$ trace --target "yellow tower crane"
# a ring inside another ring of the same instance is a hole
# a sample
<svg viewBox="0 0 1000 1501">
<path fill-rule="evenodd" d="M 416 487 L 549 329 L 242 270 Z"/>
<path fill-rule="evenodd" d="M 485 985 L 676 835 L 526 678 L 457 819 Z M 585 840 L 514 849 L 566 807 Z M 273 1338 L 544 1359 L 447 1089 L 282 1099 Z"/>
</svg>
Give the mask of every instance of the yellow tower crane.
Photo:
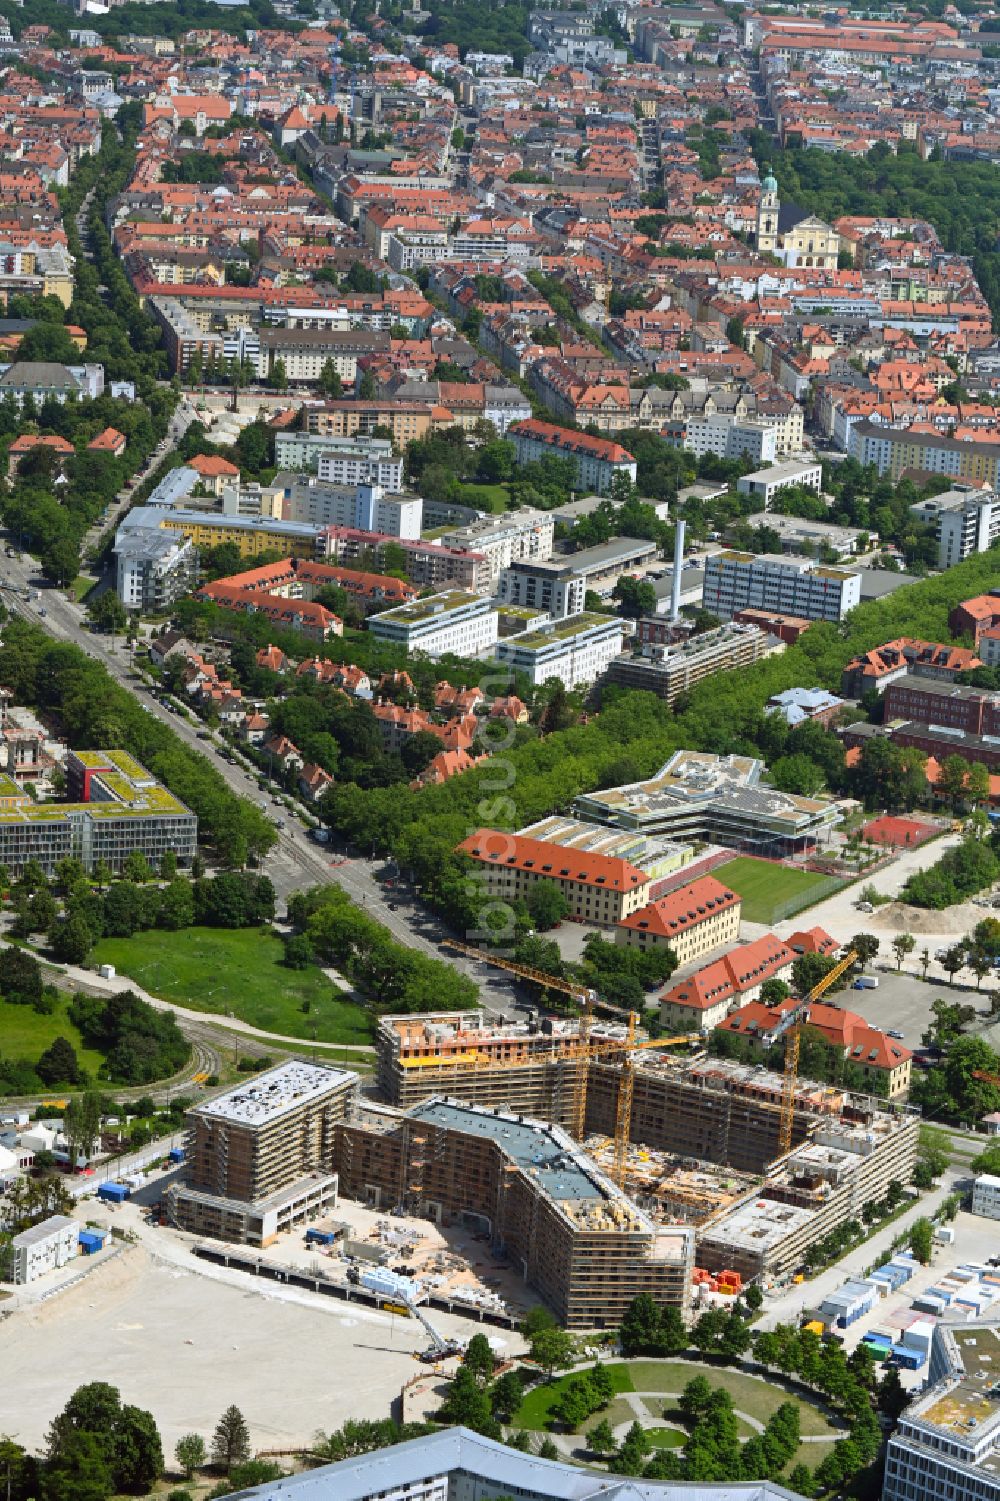
<svg viewBox="0 0 1000 1501">
<path fill-rule="evenodd" d="M 857 961 L 857 953 L 851 949 L 782 1019 L 778 1026 L 771 1034 L 771 1045 L 783 1037 L 786 1039 L 779 1127 L 779 1156 L 787 1153 L 791 1147 L 794 1117 L 794 1095 L 797 1081 L 802 1029 L 808 1023 L 810 1007 Z"/>
</svg>

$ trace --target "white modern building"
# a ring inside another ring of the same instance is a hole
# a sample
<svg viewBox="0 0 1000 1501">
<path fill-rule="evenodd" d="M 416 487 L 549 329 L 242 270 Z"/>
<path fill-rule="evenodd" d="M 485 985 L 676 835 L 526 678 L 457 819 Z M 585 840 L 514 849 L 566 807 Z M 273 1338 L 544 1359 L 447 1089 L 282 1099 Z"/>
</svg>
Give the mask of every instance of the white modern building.
<svg viewBox="0 0 1000 1501">
<path fill-rule="evenodd" d="M 1000 1322 L 938 1323 L 932 1334 L 927 1385 L 903 1413 L 888 1445 L 882 1495 L 888 1501 L 1000 1501 Z"/>
<path fill-rule="evenodd" d="M 732 413 L 695 413 L 688 417 L 684 426 L 683 447 L 700 458 L 709 453 L 728 459 L 736 459 L 745 456 L 758 465 L 773 464 L 777 454 L 777 433 L 775 427 L 764 422 L 736 418 Z"/>
<path fill-rule="evenodd" d="M 770 1481 L 721 1484 L 700 1483 L 696 1486 L 637 1479 L 618 1480 L 605 1472 L 525 1454 L 462 1427 L 451 1427 L 381 1450 L 291 1476 L 250 1489 L 242 1494 L 260 1501 L 490 1501 L 507 1496 L 522 1501 L 634 1501 L 798 1501 L 794 1494 Z"/>
<path fill-rule="evenodd" d="M 198 552 L 190 539 L 174 532 L 151 529 L 120 530 L 117 534 L 114 550 L 116 569 L 116 592 L 125 609 L 143 612 L 164 609 L 190 590 L 197 577 Z"/>
<path fill-rule="evenodd" d="M 418 541 L 421 533 L 423 502 L 420 497 L 386 493 L 380 485 L 368 483 L 340 487 L 322 482 L 320 477 L 307 474 L 278 474 L 266 493 L 272 518 L 319 527 L 336 526 L 377 533 L 402 540 Z"/>
<path fill-rule="evenodd" d="M 818 462 L 792 460 L 739 477 L 736 488 L 740 494 L 749 495 L 762 499 L 765 511 L 769 508 L 775 496 L 785 489 L 794 488 L 806 488 L 819 493 L 822 482 L 822 468 Z"/>
<path fill-rule="evenodd" d="M 495 657 L 526 675 L 534 687 L 552 679 L 560 679 L 568 690 L 592 684 L 623 651 L 623 623 L 620 618 L 584 612 L 508 637 L 497 644 Z"/>
<path fill-rule="evenodd" d="M 861 578 L 858 571 L 815 565 L 812 560 L 778 555 L 723 551 L 706 558 L 702 606 L 723 619 L 730 619 L 740 610 L 752 608 L 814 620 L 838 621 L 860 603 Z"/>
<path fill-rule="evenodd" d="M 978 489 L 971 485 L 956 485 L 953 489 L 910 506 L 911 513 L 923 522 L 934 525 L 938 544 L 938 568 L 945 570 L 974 554 L 988 551 L 1000 538 L 1000 499 L 994 491 Z"/>
<path fill-rule="evenodd" d="M 491 588 L 496 586 L 502 570 L 519 561 L 543 561 L 551 558 L 554 538 L 554 519 L 551 514 L 529 507 L 518 511 L 483 517 L 443 534 L 440 538 L 442 545 L 482 554 L 489 562 Z"/>
<path fill-rule="evenodd" d="M 975 1178 L 972 1203 L 972 1213 L 1000 1221 L 1000 1176 L 983 1174 Z"/>
<path fill-rule="evenodd" d="M 361 434 L 345 437 L 297 431 L 275 433 L 275 461 L 277 468 L 314 473 L 335 483 L 345 484 L 378 483 L 389 493 L 397 493 L 401 488 L 402 459 L 394 459 L 392 439 Z M 344 470 L 322 475 L 319 465 L 322 459 L 343 460 Z M 400 484 L 391 483 L 368 469 L 385 474 L 399 466 Z"/>
<path fill-rule="evenodd" d="M 367 624 L 368 630 L 376 639 L 403 646 L 408 654 L 419 653 L 429 657 L 451 654 L 467 658 L 474 658 L 488 652 L 496 645 L 498 637 L 498 612 L 488 598 L 458 590 L 448 590 L 369 617 Z"/>
<path fill-rule="evenodd" d="M 79 1222 L 66 1216 L 55 1215 L 13 1237 L 10 1244 L 6 1279 L 16 1285 L 24 1285 L 72 1260 L 79 1253 Z"/>
<path fill-rule="evenodd" d="M 587 585 L 585 578 L 573 568 L 571 562 L 551 560 L 544 562 L 517 561 L 502 571 L 497 584 L 497 598 L 505 604 L 536 609 L 557 621 L 583 612 Z"/>
</svg>

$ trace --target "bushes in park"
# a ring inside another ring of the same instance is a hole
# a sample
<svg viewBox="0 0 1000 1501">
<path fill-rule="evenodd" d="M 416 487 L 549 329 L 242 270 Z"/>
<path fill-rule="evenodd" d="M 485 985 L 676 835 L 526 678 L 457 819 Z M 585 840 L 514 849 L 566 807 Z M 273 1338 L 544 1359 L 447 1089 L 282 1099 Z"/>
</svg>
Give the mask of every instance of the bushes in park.
<svg viewBox="0 0 1000 1501">
<path fill-rule="evenodd" d="M 182 1068 L 190 1055 L 190 1046 L 179 1029 L 173 1013 L 156 1010 L 129 990 L 106 998 L 79 993 L 69 1006 L 69 1016 L 88 1045 L 105 1053 L 108 1058 L 103 1073 L 108 1081 L 124 1084 L 145 1084 L 169 1076 Z"/>
<path fill-rule="evenodd" d="M 353 903 L 340 887 L 324 886 L 293 895 L 288 904 L 288 916 L 297 931 L 306 935 L 317 958 L 335 966 L 382 1011 L 417 1012 L 441 1009 L 465 1009 L 479 1005 L 476 984 L 447 963 L 395 941 L 386 927 Z"/>
</svg>

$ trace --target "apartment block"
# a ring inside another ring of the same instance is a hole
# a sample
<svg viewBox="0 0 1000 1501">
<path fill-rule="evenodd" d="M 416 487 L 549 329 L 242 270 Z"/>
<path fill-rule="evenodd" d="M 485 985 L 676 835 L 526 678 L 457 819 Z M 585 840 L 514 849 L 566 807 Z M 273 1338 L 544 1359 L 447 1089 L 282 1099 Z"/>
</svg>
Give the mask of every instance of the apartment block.
<svg viewBox="0 0 1000 1501">
<path fill-rule="evenodd" d="M 226 1093 L 187 1111 L 184 1181 L 170 1186 L 165 1196 L 170 1224 L 197 1234 L 259 1246 L 269 1245 L 282 1230 L 322 1215 L 337 1204 L 338 1183 L 335 1168 L 335 1127 L 344 1118 L 359 1083 L 357 1074 L 293 1059 L 252 1077 Z"/>
<path fill-rule="evenodd" d="M 126 609 L 140 612 L 164 610 L 189 591 L 197 577 L 198 565 L 197 552 L 190 539 L 151 529 L 147 530 L 119 530 L 114 547 L 116 593 Z"/>
<path fill-rule="evenodd" d="M 739 935 L 741 900 L 737 894 L 709 875 L 674 890 L 622 917 L 614 938 L 618 944 L 647 951 L 659 948 L 670 948 L 680 965 L 737 940 Z"/>
<path fill-rule="evenodd" d="M 447 653 L 469 658 L 477 657 L 496 645 L 498 634 L 498 616 L 489 599 L 452 589 L 369 617 L 368 630 L 379 640 L 400 645 L 410 654 L 418 652 L 429 657 L 436 657 Z"/>
<path fill-rule="evenodd" d="M 402 550 L 408 580 L 415 585 L 441 591 L 450 587 L 480 593 L 488 593 L 490 586 L 490 565 L 484 554 L 459 548 L 446 547 L 437 542 L 402 540 L 381 533 L 352 528 L 331 526 L 320 530 L 317 541 L 317 549 L 320 556 L 347 563 L 371 554 L 381 566 L 386 546 L 391 543 Z"/>
<path fill-rule="evenodd" d="M 703 607 L 727 620 L 748 607 L 769 610 L 811 619 L 837 621 L 860 603 L 860 575 L 853 571 L 814 565 L 810 560 L 767 554 L 758 555 L 727 551 L 711 555 L 706 559 Z"/>
<path fill-rule="evenodd" d="M 775 496 L 789 488 L 806 488 L 819 493 L 822 482 L 822 469 L 819 463 L 796 461 L 788 461 L 740 477 L 737 482 L 738 493 L 758 498 L 763 501 L 765 511 L 769 508 Z"/>
<path fill-rule="evenodd" d="M 985 490 L 966 484 L 910 506 L 910 512 L 923 522 L 934 525 L 938 544 L 938 567 L 944 570 L 975 554 L 986 552 L 1000 540 L 1000 498 L 994 489 Z"/>
<path fill-rule="evenodd" d="M 486 516 L 442 534 L 440 540 L 445 546 L 480 553 L 488 560 L 490 573 L 490 587 L 496 587 L 502 571 L 520 562 L 540 563 L 551 557 L 554 537 L 554 519 L 551 514 L 529 508 L 496 516 Z"/>
<path fill-rule="evenodd" d="M 777 457 L 777 433 L 775 427 L 765 422 L 739 418 L 730 413 L 703 413 L 693 413 L 680 422 L 679 445 L 699 457 L 711 453 L 726 459 L 737 459 L 745 456 L 758 465 L 774 463 Z"/>
<path fill-rule="evenodd" d="M 309 433 L 338 437 L 349 437 L 373 434 L 376 427 L 385 427 L 391 432 L 394 445 L 398 448 L 411 441 L 425 436 L 432 426 L 432 407 L 424 402 L 405 402 L 388 398 L 384 400 L 343 400 L 331 401 L 318 408 L 306 408 L 306 418 Z"/>
<path fill-rule="evenodd" d="M 496 658 L 526 675 L 533 687 L 555 678 L 571 689 L 592 684 L 623 651 L 624 629 L 620 618 L 587 612 L 547 622 L 498 641 L 495 651 Z"/>
<path fill-rule="evenodd" d="M 875 465 L 880 475 L 887 475 L 896 483 L 905 469 L 917 469 L 987 487 L 994 491 L 1000 488 L 1000 457 L 994 443 L 969 441 L 907 428 L 897 428 L 861 421 L 852 425 L 848 452 L 864 466 Z"/>
<path fill-rule="evenodd" d="M 497 598 L 505 604 L 537 610 L 556 620 L 579 614 L 583 611 L 587 584 L 582 575 L 578 574 L 569 562 L 558 561 L 540 562 L 517 561 L 506 566 L 499 575 L 496 591 Z"/>
<path fill-rule="evenodd" d="M 352 485 L 367 483 L 380 485 L 386 493 L 399 493 L 402 489 L 402 458 L 393 456 L 393 444 L 389 438 L 366 436 L 347 438 L 336 438 L 322 434 L 296 431 L 280 432 L 275 433 L 275 462 L 279 470 L 304 471 L 317 474 L 319 478 L 335 484 Z"/>
<path fill-rule="evenodd" d="M 507 436 L 514 441 L 518 464 L 533 463 L 548 454 L 571 460 L 576 468 L 578 488 L 586 492 L 609 493 L 615 475 L 624 474 L 635 484 L 637 469 L 636 460 L 619 444 L 534 419 L 511 424 Z"/>
<path fill-rule="evenodd" d="M 580 851 L 497 830 L 481 829 L 459 844 L 458 851 L 475 862 L 490 896 L 514 901 L 524 900 L 539 881 L 553 882 L 566 898 L 572 916 L 609 928 L 618 924 L 649 901 L 650 881 L 648 874 L 623 859 Z"/>
<path fill-rule="evenodd" d="M 148 505 L 132 509 L 123 519 L 116 536 L 116 548 L 133 545 L 134 534 L 144 532 L 164 532 L 188 538 L 197 547 L 214 547 L 224 543 L 234 543 L 243 558 L 252 558 L 264 552 L 277 552 L 284 556 L 312 557 L 317 552 L 319 529 L 313 525 L 260 516 L 242 516 L 209 511 L 187 510 L 176 506 L 169 509 Z"/>
<path fill-rule="evenodd" d="M 560 1126 L 500 1109 L 486 1110 L 462 1101 L 435 1096 L 403 1113 L 386 1106 L 364 1105 L 337 1127 L 337 1158 L 343 1193 L 383 1209 L 402 1202 L 405 1209 L 446 1226 L 453 1223 L 478 1226 L 569 1329 L 616 1328 L 633 1297 L 646 1292 L 657 1302 L 688 1311 L 695 1232 L 683 1226 L 661 1226 L 624 1195 Z"/>
<path fill-rule="evenodd" d="M 912 720 L 973 736 L 1000 736 L 1000 694 L 907 674 L 888 685 L 883 696 L 884 706 L 883 721 L 887 724 L 895 720 Z"/>
<path fill-rule="evenodd" d="M 287 472 L 279 475 L 262 492 L 272 518 L 317 528 L 337 526 L 377 533 L 400 540 L 420 540 L 423 504 L 419 497 L 385 492 L 381 485 L 368 483 L 345 485 L 324 482 L 323 476 L 296 475 Z"/>
<path fill-rule="evenodd" d="M 361 357 L 388 353 L 391 343 L 389 334 L 372 330 L 281 327 L 277 328 L 261 328 L 258 335 L 260 348 L 257 373 L 263 379 L 269 378 L 279 362 L 283 363 L 288 380 L 295 383 L 312 383 L 318 381 L 328 362 L 346 384 L 354 385 L 357 376 L 358 362 Z"/>
<path fill-rule="evenodd" d="M 728 624 L 671 645 L 649 645 L 642 656 L 621 656 L 608 666 L 607 682 L 652 692 L 671 705 L 683 694 L 688 694 L 698 683 L 718 673 L 748 667 L 780 649 L 778 642 L 769 632 L 752 625 Z M 645 623 L 640 621 L 640 638 Z"/>
</svg>

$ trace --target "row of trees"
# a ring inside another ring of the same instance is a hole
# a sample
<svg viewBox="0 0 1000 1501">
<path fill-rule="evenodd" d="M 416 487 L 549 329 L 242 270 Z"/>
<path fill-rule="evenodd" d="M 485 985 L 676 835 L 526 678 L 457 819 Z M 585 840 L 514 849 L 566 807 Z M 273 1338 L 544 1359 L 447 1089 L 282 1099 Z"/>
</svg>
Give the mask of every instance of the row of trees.
<svg viewBox="0 0 1000 1501">
<path fill-rule="evenodd" d="M 198 816 L 200 837 L 213 847 L 221 864 L 242 867 L 250 857 L 262 857 L 277 839 L 273 825 L 254 803 L 231 792 L 221 776 L 204 756 L 184 745 L 167 725 L 143 709 L 135 696 L 117 685 L 99 663 L 71 644 L 52 640 L 39 628 L 19 618 L 6 622 L 0 652 L 0 678 L 12 691 L 17 702 L 37 707 L 73 747 L 113 746 L 128 750 Z"/>
<path fill-rule="evenodd" d="M 288 901 L 288 917 L 296 932 L 307 939 L 311 950 L 321 961 L 332 964 L 380 1008 L 388 1011 L 419 1012 L 440 1009 L 466 1009 L 478 1003 L 478 991 L 475 983 L 446 962 L 428 956 L 395 940 L 385 926 L 356 906 L 339 886 L 318 886 L 305 893 L 295 893 Z"/>
<path fill-rule="evenodd" d="M 44 1453 L 36 1458 L 10 1438 L 0 1438 L 0 1485 L 9 1501 L 106 1501 L 114 1494 L 146 1496 L 164 1476 L 165 1464 L 161 1437 L 152 1412 L 123 1401 L 118 1388 L 100 1380 L 77 1388 L 49 1426 Z M 175 1454 L 180 1467 L 189 1479 L 206 1466 L 223 1477 L 209 1493 L 209 1500 L 282 1477 L 280 1466 L 251 1459 L 249 1430 L 240 1409 L 231 1405 L 221 1416 L 208 1446 L 200 1436 L 190 1433 L 177 1442 Z"/>
</svg>

